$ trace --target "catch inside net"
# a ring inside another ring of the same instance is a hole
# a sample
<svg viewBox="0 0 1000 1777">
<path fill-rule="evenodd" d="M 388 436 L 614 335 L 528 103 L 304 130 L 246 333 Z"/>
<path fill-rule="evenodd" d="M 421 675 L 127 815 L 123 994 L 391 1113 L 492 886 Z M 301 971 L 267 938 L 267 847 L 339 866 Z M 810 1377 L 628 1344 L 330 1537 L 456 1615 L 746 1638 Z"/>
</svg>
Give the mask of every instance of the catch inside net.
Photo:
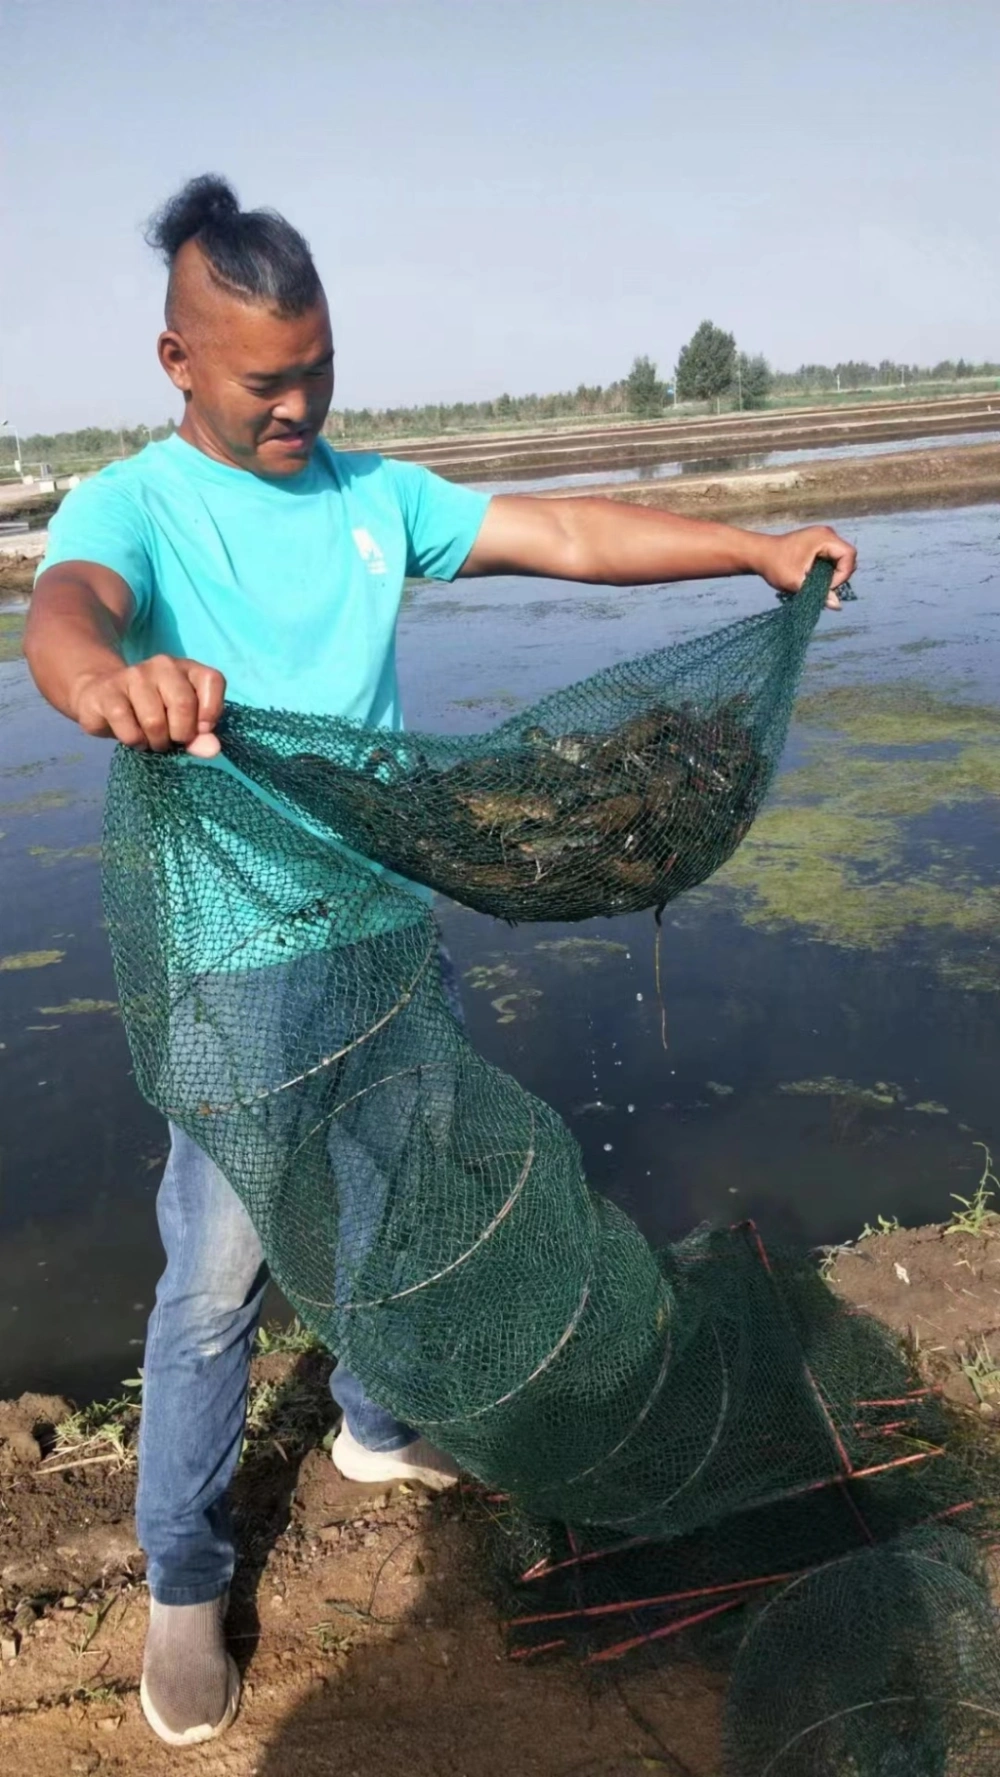
<svg viewBox="0 0 1000 1777">
<path fill-rule="evenodd" d="M 984 1525 L 983 1492 L 951 1452 L 940 1410 L 886 1334 L 838 1304 L 809 1265 L 769 1254 L 752 1226 L 705 1231 L 656 1253 L 626 1214 L 588 1189 L 577 1144 L 555 1112 L 471 1048 L 442 978 L 437 925 L 403 877 L 506 920 L 571 919 L 662 905 L 715 870 L 740 842 L 766 793 L 784 741 L 799 673 L 831 576 L 821 563 L 801 594 L 765 615 L 609 670 L 472 739 L 372 732 L 340 720 L 229 708 L 219 731 L 230 770 L 118 750 L 109 783 L 104 885 L 121 1002 L 141 1091 L 215 1159 L 252 1216 L 273 1273 L 294 1308 L 391 1412 L 448 1451 L 505 1506 L 513 1652 L 531 1660 L 576 1645 L 598 1662 L 684 1637 L 695 1626 L 740 1621 L 808 1575 L 895 1541 L 947 1516 L 970 1535 Z M 761 1777 L 771 1753 L 769 1714 L 758 1738 L 729 1734 L 732 1777 Z M 814 1737 L 806 1752 L 782 1751 L 776 1777 L 818 1777 Z M 871 1734 L 857 1777 L 891 1777 Z M 773 1745 L 810 1742 L 798 1719 L 774 1726 Z M 912 1773 L 979 1772 L 974 1764 L 935 1764 L 936 1750 Z"/>
</svg>

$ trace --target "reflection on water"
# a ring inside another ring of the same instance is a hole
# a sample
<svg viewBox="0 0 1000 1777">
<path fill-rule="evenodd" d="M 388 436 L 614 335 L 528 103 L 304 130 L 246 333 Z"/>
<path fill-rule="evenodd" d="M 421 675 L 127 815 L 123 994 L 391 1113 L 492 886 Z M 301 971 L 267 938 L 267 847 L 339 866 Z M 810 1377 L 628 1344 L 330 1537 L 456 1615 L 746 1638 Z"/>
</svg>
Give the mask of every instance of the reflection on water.
<svg viewBox="0 0 1000 1777">
<path fill-rule="evenodd" d="M 716 884 L 668 908 L 662 933 L 658 993 L 652 918 L 512 930 L 451 906 L 441 909 L 448 942 L 461 971 L 473 1042 L 561 1111 L 579 1139 L 592 1182 L 624 1203 L 655 1239 L 673 1236 L 701 1217 L 757 1216 L 767 1229 L 813 1242 L 851 1235 L 880 1214 L 914 1220 L 938 1216 L 978 1178 L 975 1140 L 1000 1143 L 995 1107 L 1000 974 L 992 949 L 1000 844 L 1000 714 L 995 707 L 1000 648 L 1000 506 L 863 520 L 852 528 L 863 548 L 858 605 L 821 621 L 779 791 L 744 848 Z M 165 1145 L 162 1125 L 135 1095 L 100 918 L 97 846 L 106 751 L 38 704 L 16 660 L 0 668 L 0 1394 L 31 1386 L 104 1391 L 134 1370 L 159 1261 L 152 1202 Z M 410 723 L 467 732 L 483 728 L 555 685 L 761 607 L 764 590 L 750 581 L 629 592 L 499 580 L 475 586 L 422 588 L 406 603 L 399 641 Z"/>
<path fill-rule="evenodd" d="M 678 476 L 734 473 L 743 470 L 785 467 L 809 460 L 882 456 L 917 449 L 941 448 L 997 441 L 996 431 L 919 437 L 911 436 L 901 440 L 816 446 L 693 459 L 686 461 L 634 458 L 631 466 L 562 474 L 555 470 L 543 474 L 530 470 L 519 478 L 482 484 L 485 491 L 493 493 L 544 491 L 560 487 L 584 489 L 588 486 L 647 481 Z"/>
<path fill-rule="evenodd" d="M 758 453 L 694 459 L 676 465 L 679 474 L 699 476 L 709 474 L 723 474 L 766 467 L 770 460 L 770 453 Z M 663 473 L 662 465 L 659 472 Z"/>
</svg>

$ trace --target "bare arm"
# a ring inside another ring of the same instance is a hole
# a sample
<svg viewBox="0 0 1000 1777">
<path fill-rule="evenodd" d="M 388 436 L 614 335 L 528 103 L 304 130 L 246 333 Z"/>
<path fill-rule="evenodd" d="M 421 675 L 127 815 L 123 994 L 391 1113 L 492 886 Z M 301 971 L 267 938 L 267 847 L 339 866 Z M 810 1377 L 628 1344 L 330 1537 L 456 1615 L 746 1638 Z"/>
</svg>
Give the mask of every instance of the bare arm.
<svg viewBox="0 0 1000 1777">
<path fill-rule="evenodd" d="M 184 745 L 206 757 L 219 752 L 219 745 L 212 732 L 222 710 L 226 685 L 221 674 L 197 662 L 160 655 L 131 667 L 123 660 L 122 639 L 133 614 L 133 596 L 125 580 L 107 568 L 87 561 L 56 564 L 41 575 L 33 593 L 25 635 L 24 653 L 42 696 L 91 735 L 117 739 L 129 746 L 165 751 L 172 745 Z"/>
<path fill-rule="evenodd" d="M 465 576 L 511 573 L 543 575 L 605 585 L 636 585 L 728 575 L 758 574 L 778 591 L 797 592 L 818 556 L 835 563 L 830 603 L 837 607 L 836 588 L 846 583 L 856 564 L 856 550 L 826 526 L 815 526 L 775 536 L 596 497 L 564 498 L 494 496 L 473 549 L 461 572 Z"/>
</svg>

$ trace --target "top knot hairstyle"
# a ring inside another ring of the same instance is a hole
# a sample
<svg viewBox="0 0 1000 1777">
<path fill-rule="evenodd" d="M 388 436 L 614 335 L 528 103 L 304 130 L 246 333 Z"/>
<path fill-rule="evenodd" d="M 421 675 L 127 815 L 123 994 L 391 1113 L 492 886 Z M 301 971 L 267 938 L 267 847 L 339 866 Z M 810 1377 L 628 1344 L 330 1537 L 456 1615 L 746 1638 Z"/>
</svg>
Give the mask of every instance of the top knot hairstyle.
<svg viewBox="0 0 1000 1777">
<path fill-rule="evenodd" d="M 162 255 L 172 275 L 179 250 L 190 240 L 196 240 L 213 280 L 227 292 L 250 302 L 266 304 L 286 316 L 301 316 L 320 298 L 321 284 L 306 240 L 279 213 L 265 209 L 242 211 L 232 186 L 219 175 L 206 174 L 192 179 L 151 218 L 146 234 L 147 243 Z M 172 291 L 168 284 L 167 317 L 171 321 Z"/>
</svg>

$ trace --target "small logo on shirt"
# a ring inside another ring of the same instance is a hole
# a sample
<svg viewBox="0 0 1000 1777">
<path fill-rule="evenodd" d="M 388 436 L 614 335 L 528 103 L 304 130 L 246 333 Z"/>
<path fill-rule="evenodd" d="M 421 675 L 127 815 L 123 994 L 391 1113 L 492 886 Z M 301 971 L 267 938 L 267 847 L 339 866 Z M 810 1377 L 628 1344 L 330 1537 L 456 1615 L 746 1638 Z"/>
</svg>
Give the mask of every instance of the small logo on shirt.
<svg viewBox="0 0 1000 1777">
<path fill-rule="evenodd" d="M 381 548 L 365 528 L 355 528 L 352 533 L 358 551 L 370 574 L 383 576 L 386 572 L 386 562 Z"/>
</svg>

